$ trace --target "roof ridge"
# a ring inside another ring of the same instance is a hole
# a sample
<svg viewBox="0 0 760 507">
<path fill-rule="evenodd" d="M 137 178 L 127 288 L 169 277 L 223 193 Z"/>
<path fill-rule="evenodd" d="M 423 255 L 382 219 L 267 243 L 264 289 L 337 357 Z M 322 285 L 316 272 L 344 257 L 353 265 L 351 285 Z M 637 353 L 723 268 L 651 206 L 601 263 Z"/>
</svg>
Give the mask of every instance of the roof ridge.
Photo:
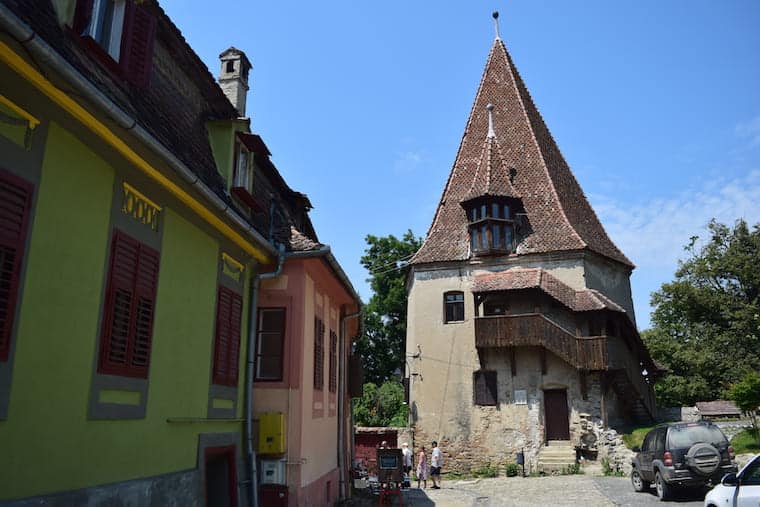
<svg viewBox="0 0 760 507">
<path fill-rule="evenodd" d="M 527 112 L 525 105 L 525 99 L 518 84 L 518 80 L 523 85 L 522 87 L 528 95 L 528 99 L 536 110 L 538 109 L 533 102 L 529 93 L 523 82 L 518 70 L 514 64 L 503 40 L 497 39 L 501 48 L 504 52 L 510 71 L 514 74 L 513 84 L 515 91 L 520 103 L 520 108 L 525 117 L 526 121 L 531 128 L 529 130 L 530 136 L 534 143 L 541 157 L 541 165 L 545 172 L 552 192 L 559 206 L 560 210 L 562 216 L 574 235 L 584 247 L 588 247 L 588 243 L 582 239 L 568 218 L 561 200 L 557 192 L 554 181 L 549 171 L 545 155 L 540 142 L 538 141 L 533 124 Z"/>
</svg>

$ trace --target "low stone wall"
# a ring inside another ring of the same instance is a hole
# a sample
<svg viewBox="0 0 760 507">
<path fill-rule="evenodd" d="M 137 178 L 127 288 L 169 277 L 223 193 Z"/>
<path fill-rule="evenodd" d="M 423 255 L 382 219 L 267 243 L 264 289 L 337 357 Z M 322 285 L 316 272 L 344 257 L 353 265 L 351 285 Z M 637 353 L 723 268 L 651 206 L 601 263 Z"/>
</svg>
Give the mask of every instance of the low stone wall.
<svg viewBox="0 0 760 507">
<path fill-rule="evenodd" d="M 635 453 L 627 448 L 622 439 L 622 435 L 618 434 L 616 430 L 612 429 L 608 429 L 601 432 L 597 443 L 599 451 L 598 460 L 600 463 L 604 459 L 608 460 L 611 470 L 622 473 L 627 476 L 631 471 L 631 463 Z"/>
</svg>

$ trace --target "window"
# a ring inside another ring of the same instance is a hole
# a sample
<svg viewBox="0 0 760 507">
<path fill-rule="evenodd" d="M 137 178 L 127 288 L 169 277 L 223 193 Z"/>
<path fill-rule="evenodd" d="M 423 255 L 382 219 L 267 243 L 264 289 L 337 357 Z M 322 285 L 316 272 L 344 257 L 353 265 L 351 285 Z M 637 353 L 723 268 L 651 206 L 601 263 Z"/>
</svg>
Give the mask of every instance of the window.
<svg viewBox="0 0 760 507">
<path fill-rule="evenodd" d="M 33 190 L 33 186 L 25 181 L 0 170 L 0 362 L 8 361 L 11 338 L 16 307 L 19 279 L 24 252 L 29 215 Z"/>
<path fill-rule="evenodd" d="M 236 145 L 236 157 L 232 187 L 240 187 L 250 192 L 251 188 L 250 187 L 251 177 L 250 179 L 252 153 L 251 155 L 247 149 L 245 149 L 241 143 L 237 142 Z"/>
<path fill-rule="evenodd" d="M 465 204 L 467 214 L 470 218 L 469 229 L 471 250 L 476 255 L 502 254 L 514 252 L 515 247 L 515 222 L 510 205 L 499 201 L 491 201 L 483 203 L 481 199 L 476 203 Z"/>
<path fill-rule="evenodd" d="M 463 292 L 457 291 L 455 292 L 448 292 L 444 294 L 445 318 L 445 323 L 463 321 L 464 319 L 464 296 Z"/>
<path fill-rule="evenodd" d="M 72 25 L 72 29 L 91 47 L 95 49 L 96 54 L 102 55 L 101 60 L 109 67 L 113 67 L 122 73 L 125 78 L 134 84 L 143 87 L 147 86 L 152 65 L 153 46 L 156 29 L 156 19 L 150 11 L 145 3 L 132 0 L 77 0 Z"/>
<path fill-rule="evenodd" d="M 234 61 L 232 60 L 228 60 L 226 63 L 226 72 L 229 73 L 230 73 L 234 72 Z"/>
<path fill-rule="evenodd" d="M 321 319 L 315 316 L 314 334 L 315 332 L 314 347 L 314 373 L 313 386 L 315 390 L 323 390 L 324 378 L 324 369 L 323 365 L 324 359 L 324 351 L 323 347 L 325 327 Z"/>
<path fill-rule="evenodd" d="M 285 308 L 260 308 L 258 312 L 258 318 L 255 359 L 255 380 L 274 381 L 279 381 L 283 379 L 283 361 L 285 322 Z"/>
<path fill-rule="evenodd" d="M 237 387 L 238 381 L 240 335 L 242 311 L 242 299 L 240 295 L 228 288 L 220 285 L 218 291 L 213 373 L 213 384 Z"/>
<path fill-rule="evenodd" d="M 159 253 L 120 231 L 116 229 L 113 235 L 100 347 L 99 373 L 141 378 L 147 378 L 150 359 L 157 282 L 159 270 Z"/>
<path fill-rule="evenodd" d="M 474 372 L 473 379 L 474 405 L 494 406 L 497 405 L 498 398 L 497 395 L 497 373 L 494 371 L 481 371 L 483 370 Z"/>
<path fill-rule="evenodd" d="M 329 367 L 329 392 L 336 393 L 337 389 L 337 334 L 331 330 L 330 333 Z"/>
</svg>

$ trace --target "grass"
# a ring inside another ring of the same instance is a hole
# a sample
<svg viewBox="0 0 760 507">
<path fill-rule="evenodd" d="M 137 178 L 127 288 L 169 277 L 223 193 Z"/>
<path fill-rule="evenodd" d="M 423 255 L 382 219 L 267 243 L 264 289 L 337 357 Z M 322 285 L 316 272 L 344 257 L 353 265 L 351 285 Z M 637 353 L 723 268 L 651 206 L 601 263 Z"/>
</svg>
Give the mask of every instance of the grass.
<svg viewBox="0 0 760 507">
<path fill-rule="evenodd" d="M 622 439 L 626 446 L 630 449 L 636 446 L 641 447 L 644 438 L 649 431 L 655 427 L 653 426 L 644 426 L 633 429 L 630 433 L 622 434 Z"/>
<path fill-rule="evenodd" d="M 757 440 L 752 436 L 748 430 L 744 430 L 736 435 L 731 441 L 731 444 L 734 448 L 735 454 L 756 453 L 760 453 L 760 445 L 758 445 Z"/>
</svg>

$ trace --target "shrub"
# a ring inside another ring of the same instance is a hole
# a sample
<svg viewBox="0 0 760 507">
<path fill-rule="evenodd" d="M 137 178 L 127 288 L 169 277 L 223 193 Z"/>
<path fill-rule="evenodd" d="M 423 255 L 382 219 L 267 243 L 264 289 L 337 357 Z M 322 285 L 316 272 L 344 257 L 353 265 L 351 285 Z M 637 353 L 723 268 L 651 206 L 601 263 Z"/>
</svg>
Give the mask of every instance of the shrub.
<svg viewBox="0 0 760 507">
<path fill-rule="evenodd" d="M 506 473 L 507 477 L 512 477 L 516 476 L 520 473 L 521 469 L 520 465 L 519 465 L 515 463 L 510 463 L 506 465 Z"/>
<path fill-rule="evenodd" d="M 474 471 L 474 475 L 477 477 L 489 478 L 493 478 L 498 477 L 498 468 L 494 467 L 489 464 L 482 467 Z"/>
<path fill-rule="evenodd" d="M 562 475 L 573 475 L 582 474 L 584 473 L 582 469 L 580 464 L 576 463 L 574 463 L 562 469 L 561 474 Z"/>
<path fill-rule="evenodd" d="M 604 476 L 611 476 L 620 477 L 625 476 L 623 472 L 613 467 L 610 462 L 607 458 L 602 458 L 601 464 L 602 466 L 602 471 Z"/>
</svg>

